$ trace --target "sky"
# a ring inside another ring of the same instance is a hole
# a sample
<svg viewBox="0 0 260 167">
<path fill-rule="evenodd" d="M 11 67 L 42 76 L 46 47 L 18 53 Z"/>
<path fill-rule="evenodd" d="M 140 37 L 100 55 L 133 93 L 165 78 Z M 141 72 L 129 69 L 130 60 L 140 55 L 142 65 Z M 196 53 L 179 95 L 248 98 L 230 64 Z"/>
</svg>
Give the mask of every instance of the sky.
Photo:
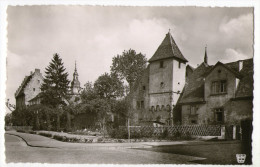
<svg viewBox="0 0 260 167">
<path fill-rule="evenodd" d="M 94 82 L 102 73 L 109 72 L 113 57 L 131 48 L 146 55 L 147 59 L 151 58 L 169 30 L 171 28 L 171 33 L 180 50 L 191 66 L 195 67 L 202 62 L 204 57 L 205 47 L 207 45 L 208 62 L 211 66 L 220 61 L 225 63 L 254 57 L 253 56 L 253 8 L 222 8 L 218 7 L 214 8 L 206 7 L 114 7 L 92 6 L 9 6 L 7 12 L 8 30 L 7 73 L 7 81 L 6 98 L 9 98 L 11 103 L 15 104 L 14 92 L 15 93 L 25 76 L 30 74 L 35 68 L 39 68 L 44 76 L 44 72 L 52 58 L 54 53 L 58 53 L 61 57 L 71 80 L 74 72 L 75 61 L 77 61 L 77 69 L 79 74 L 79 78 L 82 88 L 87 81 Z"/>
</svg>

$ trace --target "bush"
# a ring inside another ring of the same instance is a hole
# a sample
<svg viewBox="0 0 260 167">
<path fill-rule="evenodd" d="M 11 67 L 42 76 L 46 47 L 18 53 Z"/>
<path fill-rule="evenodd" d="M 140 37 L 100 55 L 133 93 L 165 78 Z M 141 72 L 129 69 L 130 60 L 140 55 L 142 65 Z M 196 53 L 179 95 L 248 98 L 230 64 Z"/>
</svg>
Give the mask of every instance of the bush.
<svg viewBox="0 0 260 167">
<path fill-rule="evenodd" d="M 128 132 L 126 127 L 123 127 L 119 128 L 114 128 L 116 129 L 112 128 L 108 129 L 108 133 L 111 138 L 123 139 L 127 139 L 128 137 Z"/>
<path fill-rule="evenodd" d="M 66 141 L 66 137 L 64 136 L 54 135 L 53 138 L 54 139 L 61 141 Z"/>
<path fill-rule="evenodd" d="M 103 138 L 98 138 L 97 141 L 99 143 L 103 142 Z"/>
<path fill-rule="evenodd" d="M 159 139 L 164 139 L 168 138 L 169 134 L 167 127 L 166 130 L 165 128 L 162 134 L 161 132 L 161 136 L 160 134 Z"/>
<path fill-rule="evenodd" d="M 36 132 L 34 131 L 29 131 L 30 134 L 36 134 Z"/>
<path fill-rule="evenodd" d="M 191 134 L 189 133 L 191 132 L 186 132 L 182 138 L 183 139 L 187 140 L 191 140 L 192 138 Z"/>
<path fill-rule="evenodd" d="M 52 135 L 52 134 L 41 132 L 40 131 L 39 135 L 47 137 L 50 137 L 51 139 Z"/>
<path fill-rule="evenodd" d="M 27 133 L 23 130 L 15 130 L 18 132 L 23 133 Z"/>
</svg>

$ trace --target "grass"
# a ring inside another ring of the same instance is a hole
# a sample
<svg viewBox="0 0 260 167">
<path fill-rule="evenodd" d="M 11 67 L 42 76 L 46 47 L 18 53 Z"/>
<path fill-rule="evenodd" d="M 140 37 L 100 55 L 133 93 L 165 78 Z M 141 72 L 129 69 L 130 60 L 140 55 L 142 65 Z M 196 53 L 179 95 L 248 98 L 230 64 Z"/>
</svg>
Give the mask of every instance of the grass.
<svg viewBox="0 0 260 167">
<path fill-rule="evenodd" d="M 207 158 L 206 160 L 200 161 L 196 161 L 196 163 L 203 164 L 238 164 L 236 158 L 236 154 L 242 153 L 241 152 L 241 142 L 237 141 L 232 141 L 226 142 L 228 141 L 223 141 L 221 142 L 200 142 L 191 144 L 183 145 L 162 146 L 150 148 L 145 148 L 140 150 L 142 150 L 159 152 L 168 153 L 186 155 L 200 157 Z"/>
</svg>

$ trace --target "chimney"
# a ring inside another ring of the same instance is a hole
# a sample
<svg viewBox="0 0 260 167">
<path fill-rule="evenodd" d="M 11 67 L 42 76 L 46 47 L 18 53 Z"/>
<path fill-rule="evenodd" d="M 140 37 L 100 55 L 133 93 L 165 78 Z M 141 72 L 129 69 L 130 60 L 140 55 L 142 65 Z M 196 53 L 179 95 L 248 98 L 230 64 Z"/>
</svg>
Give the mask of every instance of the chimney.
<svg viewBox="0 0 260 167">
<path fill-rule="evenodd" d="M 35 73 L 40 73 L 40 69 L 35 69 Z"/>
<path fill-rule="evenodd" d="M 243 61 L 241 60 L 237 61 L 239 62 L 239 73 L 243 68 Z"/>
</svg>

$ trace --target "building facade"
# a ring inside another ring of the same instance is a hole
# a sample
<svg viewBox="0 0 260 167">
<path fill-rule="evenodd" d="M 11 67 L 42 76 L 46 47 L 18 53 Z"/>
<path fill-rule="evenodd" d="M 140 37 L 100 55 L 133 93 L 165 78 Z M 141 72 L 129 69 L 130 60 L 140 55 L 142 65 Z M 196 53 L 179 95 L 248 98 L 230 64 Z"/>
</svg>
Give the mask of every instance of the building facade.
<svg viewBox="0 0 260 167">
<path fill-rule="evenodd" d="M 224 64 L 219 61 L 214 65 L 208 65 L 207 47 L 205 50 L 204 61 L 196 68 L 185 64 L 188 62 L 180 51 L 169 31 L 155 53 L 149 61 L 149 65 L 140 78 L 135 84 L 131 94 L 131 98 L 134 114 L 133 124 L 140 125 L 155 125 L 153 126 L 180 124 L 186 125 L 195 124 L 239 124 L 242 119 L 252 119 L 253 102 L 253 59 L 241 60 Z"/>
<path fill-rule="evenodd" d="M 30 74 L 31 75 L 25 77 L 22 83 L 19 87 L 15 93 L 16 105 L 16 109 L 22 109 L 31 104 L 30 101 L 31 100 L 35 98 L 41 91 L 40 87 L 43 82 L 43 77 L 40 71 L 40 69 L 35 69 L 35 71 Z"/>
<path fill-rule="evenodd" d="M 189 77 L 188 81 L 185 86 L 182 97 L 179 104 L 182 108 L 181 112 L 182 124 L 239 124 L 241 120 L 248 119 L 252 119 L 253 103 L 253 59 L 248 59 L 224 64 L 219 62 L 212 66 L 209 66 L 205 61 L 198 67 L 197 67 Z"/>
</svg>

